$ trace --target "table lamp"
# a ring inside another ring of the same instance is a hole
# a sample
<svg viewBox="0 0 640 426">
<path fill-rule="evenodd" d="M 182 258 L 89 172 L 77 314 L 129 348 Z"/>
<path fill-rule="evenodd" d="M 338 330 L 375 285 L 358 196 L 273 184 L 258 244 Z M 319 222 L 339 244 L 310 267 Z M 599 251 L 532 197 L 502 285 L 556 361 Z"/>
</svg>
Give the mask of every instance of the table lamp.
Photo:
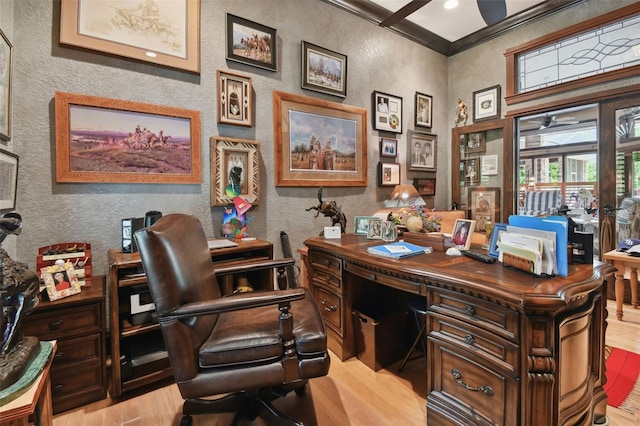
<svg viewBox="0 0 640 426">
<path fill-rule="evenodd" d="M 395 186 L 389 199 L 385 201 L 385 207 L 390 208 L 403 207 L 419 205 L 424 205 L 426 204 L 413 184 L 400 184 Z"/>
</svg>

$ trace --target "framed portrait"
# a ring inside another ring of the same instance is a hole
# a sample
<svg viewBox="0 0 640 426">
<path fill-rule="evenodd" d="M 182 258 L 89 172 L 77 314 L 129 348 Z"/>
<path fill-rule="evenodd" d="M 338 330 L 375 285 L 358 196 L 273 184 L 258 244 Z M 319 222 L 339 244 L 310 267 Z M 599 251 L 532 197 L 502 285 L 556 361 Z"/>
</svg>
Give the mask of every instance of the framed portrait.
<svg viewBox="0 0 640 426">
<path fill-rule="evenodd" d="M 369 239 L 382 239 L 382 219 L 378 217 L 371 217 L 368 222 L 368 226 L 367 237 Z"/>
<path fill-rule="evenodd" d="M 380 157 L 390 157 L 395 158 L 397 155 L 397 140 L 388 138 L 380 137 Z"/>
<path fill-rule="evenodd" d="M 427 196 L 431 196 L 435 195 L 436 183 L 436 178 L 413 178 L 413 184 L 416 189 L 420 195 Z"/>
<path fill-rule="evenodd" d="M 369 229 L 369 221 L 372 219 L 380 219 L 373 216 L 354 216 L 354 235 L 363 235 L 367 236 Z"/>
<path fill-rule="evenodd" d="M 250 77 L 226 71 L 217 70 L 217 111 L 218 123 L 235 125 L 247 127 L 252 127 L 253 107 L 253 97 L 252 78 Z"/>
<path fill-rule="evenodd" d="M 485 225 L 487 221 L 495 223 L 500 219 L 500 188 L 488 188 L 478 187 L 469 189 L 469 197 L 468 197 L 470 209 L 470 218 L 476 221 L 476 231 L 481 232 L 485 232 Z"/>
<path fill-rule="evenodd" d="M 373 129 L 378 130 L 392 132 L 402 134 L 402 98 L 392 95 L 376 91 L 375 90 L 372 94 Z"/>
<path fill-rule="evenodd" d="M 259 178 L 260 174 L 259 159 L 259 145 L 258 141 L 236 139 L 219 136 L 210 137 L 211 167 L 211 206 L 225 206 L 234 203 L 234 198 L 240 196 L 253 205 L 259 204 L 260 185 Z"/>
<path fill-rule="evenodd" d="M 383 187 L 386 186 L 394 186 L 400 184 L 400 163 L 396 163 L 378 162 L 378 185 Z"/>
<path fill-rule="evenodd" d="M 302 40 L 302 88 L 311 90 L 344 98 L 347 94 L 347 56 L 313 44 Z"/>
<path fill-rule="evenodd" d="M 495 119 L 499 118 L 501 113 L 500 111 L 501 107 L 501 85 L 496 85 L 491 87 L 474 92 L 473 93 L 473 121 L 477 122 Z"/>
<path fill-rule="evenodd" d="M 199 111 L 70 93 L 55 92 L 56 183 L 140 183 L 201 184 L 200 115 Z"/>
<path fill-rule="evenodd" d="M 464 170 L 463 170 L 465 182 L 468 184 L 476 184 L 480 182 L 480 161 L 479 157 L 474 157 L 463 161 L 463 166 Z"/>
<path fill-rule="evenodd" d="M 55 264 L 53 265 L 41 268 L 41 274 L 47 293 L 49 300 L 53 301 L 76 294 L 81 293 L 81 286 L 73 266 L 72 262 L 67 262 L 62 265 Z"/>
<path fill-rule="evenodd" d="M 433 100 L 432 96 L 423 93 L 417 92 L 415 94 L 415 126 L 428 128 L 432 128 L 432 102 Z"/>
<path fill-rule="evenodd" d="M 227 13 L 226 18 L 226 59 L 237 62 L 271 71 L 277 71 L 277 34 L 276 30 L 267 26 Z"/>
<path fill-rule="evenodd" d="M 0 149 L 0 176 L 2 179 L 2 183 L 0 186 L 0 211 L 5 210 L 14 210 L 16 206 L 16 199 L 18 174 L 19 158 L 16 154 Z"/>
<path fill-rule="evenodd" d="M 488 255 L 497 258 L 499 257 L 499 251 L 498 244 L 501 240 L 501 234 L 507 231 L 507 224 L 503 223 L 494 223 L 493 230 L 491 234 L 491 238 L 489 244 Z"/>
<path fill-rule="evenodd" d="M 466 135 L 466 142 L 465 151 L 467 154 L 472 153 L 478 153 L 486 151 L 486 142 L 484 137 L 484 133 L 480 132 L 473 132 L 475 133 L 470 133 Z"/>
<path fill-rule="evenodd" d="M 470 248 L 475 227 L 475 220 L 460 219 L 456 219 L 453 231 L 452 238 L 452 243 L 457 247 L 462 250 L 467 250 Z"/>
<path fill-rule="evenodd" d="M 12 122 L 11 124 L 12 106 L 12 67 L 13 47 L 12 45 L 2 30 L 0 30 L 0 140 L 11 140 Z"/>
<path fill-rule="evenodd" d="M 487 155 L 481 157 L 481 174 L 489 176 L 498 174 L 498 155 Z"/>
<path fill-rule="evenodd" d="M 273 96 L 275 156 L 275 186 L 331 186 L 335 187 L 358 186 L 367 186 L 367 154 L 366 109 L 303 96 L 274 91 Z"/>
<path fill-rule="evenodd" d="M 408 169 L 415 171 L 436 171 L 437 140 L 437 136 L 433 134 L 413 130 L 409 130 L 408 134 L 407 161 Z"/>
<path fill-rule="evenodd" d="M 155 8 L 151 14 L 144 13 L 144 2 L 129 0 L 116 3 L 90 0 L 62 0 L 61 5 L 60 32 L 60 44 L 87 49 L 200 74 L 200 0 L 175 0 L 155 2 Z"/>
</svg>

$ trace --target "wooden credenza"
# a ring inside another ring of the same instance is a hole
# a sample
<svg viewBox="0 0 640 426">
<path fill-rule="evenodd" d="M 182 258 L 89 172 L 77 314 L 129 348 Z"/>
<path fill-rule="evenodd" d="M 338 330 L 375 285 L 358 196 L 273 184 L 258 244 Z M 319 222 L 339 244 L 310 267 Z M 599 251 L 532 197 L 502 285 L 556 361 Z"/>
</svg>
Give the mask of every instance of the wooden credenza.
<svg viewBox="0 0 640 426">
<path fill-rule="evenodd" d="M 164 345 L 159 325 L 150 312 L 151 318 L 140 323 L 132 320 L 131 295 L 137 293 L 141 288 L 148 288 L 139 253 L 122 253 L 120 249 L 110 249 L 108 253 L 109 273 L 108 277 L 109 289 L 109 311 L 111 354 L 111 384 L 109 392 L 112 398 L 116 398 L 129 391 L 172 377 L 173 374 Z M 238 247 L 211 249 L 212 264 L 214 268 L 273 258 L 273 247 L 270 242 L 259 240 L 239 241 Z M 255 289 L 273 289 L 273 273 L 269 270 L 246 273 L 246 277 Z M 239 277 L 231 275 L 218 278 L 222 294 L 231 294 L 237 286 Z"/>
<path fill-rule="evenodd" d="M 394 260 L 367 254 L 366 248 L 382 242 L 348 234 L 337 240 L 311 238 L 304 242 L 308 249 L 307 280 L 327 325 L 329 348 L 343 360 L 355 354 L 354 329 L 351 317 L 353 309 L 377 298 L 401 308 L 402 294 L 411 293 L 425 296 L 428 308 L 426 333 L 428 341 L 427 388 L 427 421 L 429 425 L 589 425 L 606 415 L 606 396 L 603 390 L 606 304 L 605 279 L 614 269 L 600 262 L 593 265 L 570 265 L 568 277 L 533 277 L 498 263 L 489 265 L 464 257 L 452 257 L 438 251 L 401 260 Z"/>
</svg>

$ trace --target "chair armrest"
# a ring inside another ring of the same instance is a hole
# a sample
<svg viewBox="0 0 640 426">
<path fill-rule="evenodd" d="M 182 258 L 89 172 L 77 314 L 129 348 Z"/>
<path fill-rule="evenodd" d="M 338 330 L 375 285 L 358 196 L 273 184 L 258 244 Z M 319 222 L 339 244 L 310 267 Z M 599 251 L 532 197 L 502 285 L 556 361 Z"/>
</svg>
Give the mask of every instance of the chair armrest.
<svg viewBox="0 0 640 426">
<path fill-rule="evenodd" d="M 184 305 L 160 319 L 160 321 L 176 319 L 180 318 L 207 315 L 272 305 L 276 305 L 302 299 L 306 296 L 306 290 L 302 288 L 295 289 L 268 291 L 260 291 L 234 294 L 227 297 L 200 302 L 192 303 Z"/>
<path fill-rule="evenodd" d="M 267 269 L 284 268 L 295 264 L 295 259 L 291 258 L 286 258 L 282 259 L 277 259 L 259 260 L 228 266 L 217 268 L 215 268 L 214 272 L 216 276 L 226 275 Z"/>
</svg>

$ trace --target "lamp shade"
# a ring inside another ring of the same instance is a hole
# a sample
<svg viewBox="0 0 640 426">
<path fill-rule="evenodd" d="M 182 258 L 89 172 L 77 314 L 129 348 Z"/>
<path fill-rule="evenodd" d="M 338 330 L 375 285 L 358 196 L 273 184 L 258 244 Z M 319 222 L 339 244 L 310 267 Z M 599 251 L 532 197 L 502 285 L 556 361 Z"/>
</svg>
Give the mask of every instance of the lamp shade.
<svg viewBox="0 0 640 426">
<path fill-rule="evenodd" d="M 385 201 L 385 207 L 389 208 L 422 205 L 426 204 L 415 187 L 411 184 L 401 184 L 395 186 L 389 199 Z"/>
</svg>

